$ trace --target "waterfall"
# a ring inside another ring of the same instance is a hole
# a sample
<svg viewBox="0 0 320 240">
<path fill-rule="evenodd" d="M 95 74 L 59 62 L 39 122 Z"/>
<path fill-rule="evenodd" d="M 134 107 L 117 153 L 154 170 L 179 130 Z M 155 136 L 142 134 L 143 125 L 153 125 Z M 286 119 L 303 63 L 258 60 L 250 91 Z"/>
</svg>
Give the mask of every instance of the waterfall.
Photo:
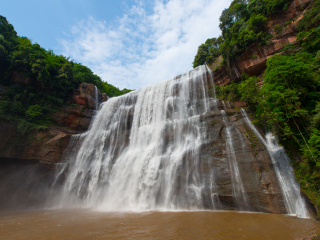
<svg viewBox="0 0 320 240">
<path fill-rule="evenodd" d="M 295 215 L 301 218 L 309 218 L 309 214 L 304 199 L 301 197 L 299 184 L 295 180 L 293 168 L 290 164 L 290 160 L 286 154 L 284 149 L 278 145 L 276 140 L 274 136 L 270 133 L 266 134 L 266 139 L 263 138 L 259 132 L 251 122 L 246 113 L 244 109 L 241 109 L 242 116 L 243 116 L 247 124 L 267 149 L 271 157 L 273 164 L 282 192 L 286 207 L 289 215 Z"/>
<path fill-rule="evenodd" d="M 214 86 L 213 72 L 206 66 L 200 66 L 194 70 L 168 80 L 134 91 L 122 96 L 112 98 L 101 104 L 92 121 L 89 130 L 85 133 L 72 137 L 61 163 L 57 164 L 55 179 L 53 183 L 60 192 L 56 205 L 63 208 L 76 206 L 96 209 L 100 211 L 147 211 L 154 210 L 165 211 L 213 209 L 257 211 L 283 213 L 284 201 L 289 213 L 304 217 L 308 215 L 299 191 L 299 186 L 294 180 L 293 172 L 283 149 L 278 146 L 270 134 L 265 140 L 250 122 L 244 110 L 241 111 L 244 121 L 238 112 L 232 109 L 227 109 L 226 103 L 222 102 L 224 110 L 219 109 Z M 268 150 L 259 152 L 259 161 L 252 146 L 243 137 L 244 123 L 248 125 Z M 262 174 L 261 169 L 270 165 L 274 164 L 274 171 Z M 96 99 L 98 99 L 98 90 L 96 89 Z M 227 114 L 233 115 L 228 119 Z"/>
<path fill-rule="evenodd" d="M 98 90 L 96 86 L 95 87 L 95 110 L 98 110 L 99 99 Z"/>
<path fill-rule="evenodd" d="M 222 101 L 223 106 L 224 110 L 228 110 L 227 109 L 224 101 Z"/>
<path fill-rule="evenodd" d="M 233 109 L 232 108 L 229 100 L 228 103 L 229 109 Z"/>
<path fill-rule="evenodd" d="M 231 131 L 231 126 L 230 126 L 227 118 L 226 113 L 223 109 L 221 111 L 225 125 L 226 139 L 226 143 L 228 155 L 229 168 L 231 173 L 232 187 L 234 197 L 239 209 L 247 210 L 249 209 L 249 205 L 247 196 L 243 185 L 240 173 L 237 162 L 237 160 L 233 144 L 233 140 Z"/>
<path fill-rule="evenodd" d="M 207 65 L 205 65 L 206 69 L 206 70 L 209 74 L 208 84 L 208 88 L 210 84 L 211 86 L 211 87 L 209 91 L 211 90 L 213 94 L 212 93 L 213 97 L 212 98 L 208 97 L 207 99 L 209 102 L 210 105 L 212 103 L 213 105 L 211 110 L 218 110 L 218 101 L 219 101 L 216 96 L 216 91 L 214 81 L 214 77 L 213 73 Z M 209 93 L 208 95 L 210 95 Z"/>
<path fill-rule="evenodd" d="M 201 123 L 201 115 L 215 108 L 216 98 L 210 98 L 207 91 L 209 83 L 213 84 L 213 73 L 205 66 L 200 66 L 194 70 L 174 78 L 138 90 L 119 97 L 110 98 L 107 102 L 103 103 L 83 141 L 76 155 L 67 160 L 65 166 L 58 171 L 58 176 L 62 175 L 66 177 L 60 204 L 64 205 L 68 204 L 68 199 L 77 200 L 82 206 L 93 207 L 106 211 L 127 211 L 154 210 L 203 209 L 203 191 L 207 180 L 202 177 L 199 170 L 200 162 L 199 158 L 200 149 L 206 142 L 206 125 Z M 218 202 L 216 198 L 214 179 L 211 175 L 211 195 L 213 203 Z"/>
</svg>

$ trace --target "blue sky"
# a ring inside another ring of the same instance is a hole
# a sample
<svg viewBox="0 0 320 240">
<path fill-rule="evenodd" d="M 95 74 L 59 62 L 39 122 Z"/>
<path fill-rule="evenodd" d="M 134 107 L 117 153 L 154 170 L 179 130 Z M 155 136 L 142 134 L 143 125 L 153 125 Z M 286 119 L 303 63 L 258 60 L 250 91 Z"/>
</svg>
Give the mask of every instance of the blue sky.
<svg viewBox="0 0 320 240">
<path fill-rule="evenodd" d="M 231 0 L 222 1 L 214 0 L 144 0 L 140 1 L 134 0 L 40 0 L 11 0 L 1 2 L 0 14 L 6 17 L 20 36 L 25 36 L 40 44 L 44 48 L 53 50 L 57 54 L 62 54 L 89 67 L 104 80 L 120 88 L 137 89 L 178 75 L 192 69 L 192 63 L 198 46 L 208 38 L 217 37 L 220 33 L 218 26 L 221 12 L 230 5 Z"/>
</svg>

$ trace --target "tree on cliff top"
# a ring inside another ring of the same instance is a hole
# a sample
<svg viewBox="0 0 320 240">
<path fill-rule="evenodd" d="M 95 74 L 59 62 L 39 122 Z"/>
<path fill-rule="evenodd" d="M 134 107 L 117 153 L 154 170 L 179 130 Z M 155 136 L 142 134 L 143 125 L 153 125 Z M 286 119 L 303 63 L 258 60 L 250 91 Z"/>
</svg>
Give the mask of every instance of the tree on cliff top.
<svg viewBox="0 0 320 240">
<path fill-rule="evenodd" d="M 219 51 L 219 47 L 222 41 L 222 39 L 220 36 L 218 39 L 216 38 L 207 39 L 205 43 L 200 45 L 198 48 L 198 51 L 194 59 L 193 66 L 195 68 L 206 63 L 210 64 L 220 55 Z"/>
<path fill-rule="evenodd" d="M 213 54 L 209 52 L 208 47 L 206 43 L 199 46 L 193 65 L 194 68 L 202 64 L 206 63 L 211 64 L 218 55 L 222 55 L 228 68 L 229 68 L 229 60 L 234 57 L 236 57 L 243 53 L 248 47 L 254 43 L 262 45 L 266 44 L 271 37 L 272 36 L 265 32 L 265 27 L 267 22 L 267 18 L 284 10 L 292 0 L 234 0 L 228 8 L 224 10 L 219 18 L 220 22 L 219 26 L 222 34 L 219 38 L 219 44 L 216 48 L 217 51 Z"/>
<path fill-rule="evenodd" d="M 120 90 L 110 84 L 104 82 L 87 67 L 74 62 L 63 56 L 54 54 L 53 51 L 44 49 L 37 43 L 33 44 L 27 37 L 19 37 L 11 24 L 9 24 L 5 17 L 0 16 L 0 85 L 7 86 L 6 94 L 2 95 L 0 101 L 0 115 L 7 115 L 16 118 L 26 118 L 30 120 L 30 107 L 37 105 L 43 114 L 39 115 L 43 117 L 53 109 L 65 103 L 76 88 L 83 82 L 95 84 L 102 93 L 104 92 L 109 96 L 119 96 L 132 90 Z"/>
</svg>

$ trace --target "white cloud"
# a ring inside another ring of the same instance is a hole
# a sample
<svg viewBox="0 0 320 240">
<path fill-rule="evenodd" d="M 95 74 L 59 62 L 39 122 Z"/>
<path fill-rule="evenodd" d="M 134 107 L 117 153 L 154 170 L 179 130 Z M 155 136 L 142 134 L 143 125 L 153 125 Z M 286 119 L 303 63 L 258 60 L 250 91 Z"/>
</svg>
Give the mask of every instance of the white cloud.
<svg viewBox="0 0 320 240">
<path fill-rule="evenodd" d="M 223 9 L 229 7 L 230 1 L 202 0 L 171 0 L 164 2 L 159 0 L 155 0 L 152 13 L 147 13 L 142 3 L 138 3 L 114 23 L 109 25 L 105 22 L 89 17 L 71 28 L 71 36 L 66 39 L 59 39 L 64 54 L 89 67 L 104 80 L 120 88 L 136 89 L 176 76 L 192 69 L 192 63 L 198 47 L 202 43 L 208 38 L 217 37 L 220 33 L 219 26 L 219 17 Z"/>
</svg>

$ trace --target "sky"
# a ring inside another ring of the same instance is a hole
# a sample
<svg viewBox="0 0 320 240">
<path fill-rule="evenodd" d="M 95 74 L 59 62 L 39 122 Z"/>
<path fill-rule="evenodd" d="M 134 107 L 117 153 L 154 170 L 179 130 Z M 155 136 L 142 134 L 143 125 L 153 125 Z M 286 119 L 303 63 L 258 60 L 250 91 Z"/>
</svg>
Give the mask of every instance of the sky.
<svg viewBox="0 0 320 240">
<path fill-rule="evenodd" d="M 209 38 L 220 36 L 219 23 L 219 18 L 223 9 L 228 8 L 232 0 L 103 0 L 11 0 L 2 2 L 0 8 L 0 15 L 4 16 L 13 25 L 19 36 L 25 36 L 47 49 L 53 50 L 55 54 L 61 54 L 88 67 L 103 80 L 119 88 L 136 89 L 164 80 L 169 79 L 193 69 L 192 63 L 197 52 L 197 47 Z"/>
</svg>

